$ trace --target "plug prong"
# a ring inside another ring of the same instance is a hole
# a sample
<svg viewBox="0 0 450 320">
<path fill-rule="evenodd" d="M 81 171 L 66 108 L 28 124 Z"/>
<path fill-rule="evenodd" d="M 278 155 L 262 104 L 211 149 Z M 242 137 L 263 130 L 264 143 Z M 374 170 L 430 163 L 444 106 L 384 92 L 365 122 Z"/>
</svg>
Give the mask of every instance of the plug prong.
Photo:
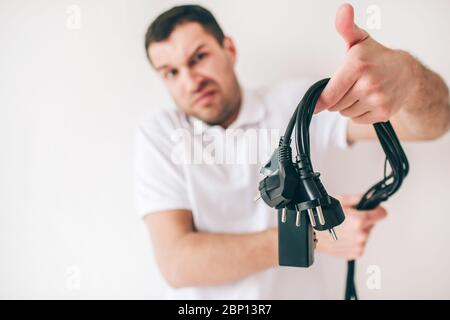
<svg viewBox="0 0 450 320">
<path fill-rule="evenodd" d="M 296 204 L 296 226 L 299 227 L 300 227 L 301 221 L 300 223 L 301 219 L 300 219 L 301 217 L 301 212 L 298 208 Z"/>
<path fill-rule="evenodd" d="M 334 241 L 338 240 L 337 236 L 334 230 L 334 228 L 330 228 L 332 229 L 329 229 L 329 233 L 330 233 L 333 239 L 334 240 L 336 240 Z"/>
<path fill-rule="evenodd" d="M 321 225 L 325 225 L 325 220 L 321 206 L 319 205 L 320 206 L 316 207 L 318 215 L 319 221 L 319 222 Z"/>
<path fill-rule="evenodd" d="M 314 216 L 313 210 L 310 208 L 308 209 L 307 210 L 310 220 L 311 224 L 314 228 L 316 226 L 316 222 Z"/>
<path fill-rule="evenodd" d="M 261 197 L 261 194 L 257 194 L 254 198 L 253 200 L 254 202 L 258 201 Z"/>
<path fill-rule="evenodd" d="M 284 223 L 286 222 L 287 210 L 285 206 L 284 208 L 282 208 L 281 222 Z"/>
</svg>

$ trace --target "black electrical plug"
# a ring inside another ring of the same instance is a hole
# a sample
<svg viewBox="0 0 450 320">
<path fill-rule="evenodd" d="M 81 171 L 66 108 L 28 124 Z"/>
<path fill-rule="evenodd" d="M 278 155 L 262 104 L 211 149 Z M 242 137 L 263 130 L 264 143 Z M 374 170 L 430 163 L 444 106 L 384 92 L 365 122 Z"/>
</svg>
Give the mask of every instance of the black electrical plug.
<svg viewBox="0 0 450 320">
<path fill-rule="evenodd" d="M 307 212 L 311 224 L 314 229 L 320 231 L 328 230 L 333 238 L 333 239 L 337 240 L 337 236 L 333 228 L 339 225 L 346 219 L 342 208 L 338 200 L 328 195 L 324 187 L 319 178 L 320 174 L 316 172 L 313 172 L 309 158 L 305 155 L 298 155 L 296 160 L 297 170 L 299 174 L 299 186 L 297 196 L 295 200 L 297 212 L 298 214 L 304 211 Z"/>
<path fill-rule="evenodd" d="M 285 224 L 287 217 L 287 210 L 296 210 L 296 223 L 300 222 L 302 212 L 307 213 L 310 223 L 315 230 L 321 231 L 328 230 L 334 239 L 338 239 L 333 228 L 341 224 L 345 218 L 342 208 L 338 200 L 329 196 L 319 178 L 320 174 L 316 172 L 313 172 L 309 157 L 301 154 L 297 156 L 295 165 L 292 161 L 292 155 L 290 146 L 284 143 L 281 137 L 279 145 L 272 155 L 268 163 L 262 167 L 261 173 L 267 176 L 259 182 L 259 188 L 260 196 L 264 201 L 269 206 L 280 210 L 281 222 Z"/>
<path fill-rule="evenodd" d="M 260 181 L 258 189 L 261 197 L 267 205 L 275 209 L 285 208 L 296 196 L 299 185 L 299 177 L 292 161 L 292 155 L 290 146 L 283 144 L 283 138 L 281 138 L 279 147 L 275 150 L 267 164 L 261 169 L 261 173 L 267 177 Z"/>
</svg>

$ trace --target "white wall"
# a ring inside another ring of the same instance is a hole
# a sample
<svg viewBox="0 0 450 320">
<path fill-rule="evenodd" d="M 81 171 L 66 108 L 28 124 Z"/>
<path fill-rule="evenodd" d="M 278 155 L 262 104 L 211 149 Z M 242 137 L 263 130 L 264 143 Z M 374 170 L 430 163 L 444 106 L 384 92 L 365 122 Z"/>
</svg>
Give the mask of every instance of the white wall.
<svg viewBox="0 0 450 320">
<path fill-rule="evenodd" d="M 131 174 L 132 139 L 134 126 L 147 109 L 165 105 L 169 99 L 162 85 L 146 63 L 143 47 L 143 35 L 150 21 L 163 10 L 181 1 L 109 1 L 103 0 L 43 1 L 12 1 L 0 0 L 0 298 L 159 298 L 162 282 L 152 259 L 152 253 L 144 226 L 134 213 Z M 402 189 L 387 205 L 391 217 L 376 228 L 365 256 L 358 264 L 358 280 L 361 297 L 369 298 L 450 298 L 450 257 L 448 252 L 450 213 L 449 192 L 450 135 L 431 143 L 408 143 L 404 145 L 411 164 L 411 172 Z M 229 1 L 199 1 L 213 11 L 227 33 L 234 37 L 239 52 L 238 72 L 243 84 L 255 87 L 294 77 L 321 78 L 332 74 L 342 60 L 345 51 L 343 43 L 334 29 L 334 15 L 340 1 Z M 450 1 L 358 1 L 355 6 L 359 25 L 366 27 L 368 5 L 377 5 L 381 10 L 381 30 L 368 30 L 377 39 L 390 46 L 409 50 L 446 79 L 450 81 L 450 44 L 448 40 Z M 369 143 L 358 146 L 349 152 L 338 154 L 320 168 L 331 193 L 362 192 L 381 177 L 383 160 L 378 144 Z M 340 299 L 343 291 L 344 263 L 330 258 L 330 292 Z M 380 266 L 382 278 L 382 290 L 370 290 L 365 287 L 369 265 Z M 81 17 L 79 30 L 73 18 L 79 8 Z"/>
</svg>

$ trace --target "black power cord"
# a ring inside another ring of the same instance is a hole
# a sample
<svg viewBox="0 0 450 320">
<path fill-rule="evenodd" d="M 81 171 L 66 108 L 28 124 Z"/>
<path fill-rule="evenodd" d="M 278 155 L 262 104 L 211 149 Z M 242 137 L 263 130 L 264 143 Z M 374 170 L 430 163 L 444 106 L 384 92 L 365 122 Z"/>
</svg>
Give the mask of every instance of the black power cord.
<svg viewBox="0 0 450 320">
<path fill-rule="evenodd" d="M 313 229 L 320 231 L 328 230 L 333 238 L 338 239 L 333 228 L 343 222 L 345 218 L 342 208 L 338 200 L 328 195 L 319 178 L 320 174 L 313 171 L 310 155 L 309 127 L 317 100 L 328 82 L 329 78 L 317 82 L 309 88 L 295 110 L 289 122 L 284 135 L 280 139 L 279 146 L 274 152 L 269 162 L 260 170 L 266 176 L 259 184 L 260 196 L 269 206 L 278 209 L 279 247 L 279 264 L 285 266 L 308 267 L 313 263 L 313 251 L 316 241 Z M 384 178 L 369 189 L 363 196 L 355 208 L 359 210 L 367 210 L 375 208 L 381 202 L 386 200 L 399 189 L 409 170 L 408 161 L 394 130 L 389 122 L 373 124 L 377 135 L 386 156 Z M 348 262 L 348 266 L 345 299 L 357 299 L 356 287 L 354 282 L 355 260 Z M 294 128 L 296 129 L 295 142 L 297 154 L 294 162 L 292 157 L 291 138 Z M 386 166 L 388 162 L 391 168 L 390 174 L 386 175 Z M 295 224 L 293 219 L 287 218 L 295 214 Z M 299 244 L 303 247 L 299 251 Z"/>
<path fill-rule="evenodd" d="M 409 171 L 409 164 L 406 156 L 402 148 L 399 140 L 390 122 L 376 123 L 373 125 L 381 145 L 386 155 L 384 178 L 379 182 L 373 185 L 362 197 L 356 207 L 357 210 L 368 210 L 373 209 L 383 201 L 385 201 L 399 189 L 405 177 Z M 357 300 L 358 298 L 354 281 L 355 267 L 355 261 L 351 259 L 348 263 L 345 296 L 345 300 Z M 386 163 L 388 162 L 391 168 L 391 173 L 386 176 Z"/>
</svg>

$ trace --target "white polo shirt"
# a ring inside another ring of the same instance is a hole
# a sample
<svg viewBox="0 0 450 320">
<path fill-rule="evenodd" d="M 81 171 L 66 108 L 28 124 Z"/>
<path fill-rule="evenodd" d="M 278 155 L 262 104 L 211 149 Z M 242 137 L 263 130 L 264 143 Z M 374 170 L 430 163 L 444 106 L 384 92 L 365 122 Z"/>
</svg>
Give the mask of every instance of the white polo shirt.
<svg viewBox="0 0 450 320">
<path fill-rule="evenodd" d="M 138 126 L 135 149 L 135 185 L 137 210 L 140 216 L 171 209 L 188 209 L 192 211 L 195 228 L 200 232 L 223 233 L 240 233 L 260 231 L 276 225 L 276 212 L 261 200 L 254 202 L 258 184 L 262 177 L 259 173 L 260 168 L 269 158 L 284 131 L 295 108 L 313 81 L 293 80 L 271 88 L 255 90 L 242 89 L 243 97 L 240 111 L 237 118 L 226 130 L 219 126 L 210 126 L 195 118 L 190 117 L 175 107 L 149 113 Z M 325 298 L 320 259 L 316 260 L 311 268 L 274 267 L 232 283 L 210 287 L 174 289 L 167 286 L 164 298 L 175 299 L 316 299 Z M 336 113 L 326 111 L 313 116 L 310 128 L 311 157 L 314 164 L 329 147 L 347 148 L 346 133 L 347 119 Z"/>
</svg>

